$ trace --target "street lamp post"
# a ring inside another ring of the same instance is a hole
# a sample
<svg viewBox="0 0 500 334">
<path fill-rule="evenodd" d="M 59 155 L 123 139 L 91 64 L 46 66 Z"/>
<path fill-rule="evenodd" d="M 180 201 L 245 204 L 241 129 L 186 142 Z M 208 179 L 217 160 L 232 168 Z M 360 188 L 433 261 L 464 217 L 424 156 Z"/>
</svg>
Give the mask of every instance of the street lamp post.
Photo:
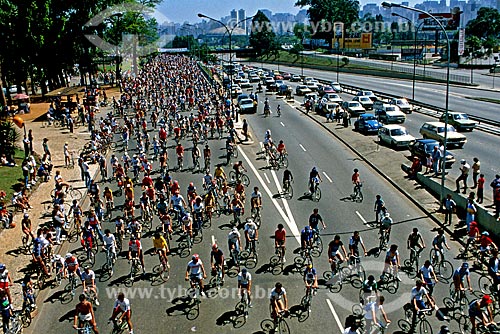
<svg viewBox="0 0 500 334">
<path fill-rule="evenodd" d="M 389 8 L 394 7 L 401 8 L 412 11 L 418 12 L 426 15 L 438 24 L 440 28 L 443 32 L 446 39 L 447 45 L 447 62 L 446 83 L 445 106 L 445 115 L 444 122 L 445 120 L 444 141 L 443 145 L 444 145 L 442 169 L 441 180 L 440 198 L 440 202 L 442 205 L 444 198 L 444 192 L 445 174 L 446 176 L 445 170 L 447 150 L 448 126 L 449 95 L 450 79 L 450 41 L 445 29 L 441 22 L 434 16 L 430 13 L 426 11 L 419 9 L 399 4 L 396 4 L 387 2 L 383 2 L 382 5 L 385 8 Z"/>
<path fill-rule="evenodd" d="M 119 82 L 120 78 L 121 80 L 120 65 L 120 57 L 118 49 L 118 40 L 120 25 L 120 20 L 123 16 L 123 13 L 115 13 L 117 14 L 112 15 L 117 17 L 116 25 L 117 29 L 116 52 L 116 64 L 115 75 L 117 83 L 117 84 L 120 88 L 120 93 L 121 91 L 121 85 Z"/>
<path fill-rule="evenodd" d="M 233 74 L 234 70 L 232 60 L 232 35 L 233 31 L 237 28 L 239 24 L 247 21 L 254 18 L 252 16 L 238 21 L 232 29 L 229 29 L 229 27 L 221 21 L 208 16 L 198 12 L 197 16 L 201 18 L 205 18 L 218 23 L 224 27 L 229 37 L 229 49 L 230 57 L 229 55 L 230 61 L 229 59 L 230 65 L 230 84 L 229 99 L 233 100 L 232 99 Z M 234 105 L 231 100 L 232 117 L 235 117 L 237 123 L 239 119 L 239 114 L 237 110 L 235 113 Z"/>
</svg>

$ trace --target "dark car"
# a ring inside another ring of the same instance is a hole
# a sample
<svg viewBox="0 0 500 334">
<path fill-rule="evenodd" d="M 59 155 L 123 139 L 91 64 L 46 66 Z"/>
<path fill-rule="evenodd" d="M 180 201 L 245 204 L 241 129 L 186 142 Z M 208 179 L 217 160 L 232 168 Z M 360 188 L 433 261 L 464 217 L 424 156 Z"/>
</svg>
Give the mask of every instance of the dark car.
<svg viewBox="0 0 500 334">
<path fill-rule="evenodd" d="M 365 113 L 360 115 L 358 120 L 355 121 L 354 125 L 354 129 L 359 132 L 367 134 L 371 133 L 374 134 L 378 133 L 378 131 L 382 126 L 382 124 L 378 122 L 378 121 L 375 115 L 369 113 Z"/>
<path fill-rule="evenodd" d="M 440 146 L 440 143 L 438 141 L 431 139 L 417 139 L 416 141 L 409 145 L 409 149 L 412 157 L 418 156 L 421 162 L 425 162 L 427 158 L 427 154 L 432 154 L 435 146 Z M 446 169 L 450 169 L 455 161 L 454 155 L 447 150 L 446 161 Z"/>
<path fill-rule="evenodd" d="M 293 90 L 291 86 L 286 84 L 283 84 L 278 87 L 278 89 L 277 94 L 280 95 L 287 96 L 292 94 Z"/>
</svg>

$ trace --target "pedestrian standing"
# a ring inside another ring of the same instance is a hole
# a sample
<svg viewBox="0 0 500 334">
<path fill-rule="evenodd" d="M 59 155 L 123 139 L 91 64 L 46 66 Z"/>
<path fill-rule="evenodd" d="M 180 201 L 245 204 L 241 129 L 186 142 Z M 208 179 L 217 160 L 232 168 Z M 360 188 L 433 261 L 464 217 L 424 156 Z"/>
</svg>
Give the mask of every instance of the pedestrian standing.
<svg viewBox="0 0 500 334">
<path fill-rule="evenodd" d="M 85 184 L 88 189 L 90 189 L 91 179 L 91 177 L 88 163 L 84 160 L 82 163 L 82 166 L 84 174 L 84 178 Z"/>
<path fill-rule="evenodd" d="M 434 176 L 437 177 L 439 176 L 439 165 L 441 157 L 441 153 L 438 146 L 436 145 L 433 150 L 432 155 L 432 168 L 434 172 Z"/>
<path fill-rule="evenodd" d="M 23 160 L 22 165 L 22 169 L 24 181 L 25 188 L 30 189 L 29 178 L 29 164 L 28 166 L 29 159 L 27 158 Z"/>
<path fill-rule="evenodd" d="M 248 139 L 248 124 L 246 119 L 243 120 L 243 124 L 242 128 L 243 134 L 245 138 L 244 140 L 247 141 Z"/>
<path fill-rule="evenodd" d="M 467 232 L 469 232 L 470 228 L 470 223 L 475 220 L 475 216 L 477 212 L 477 210 L 474 204 L 474 199 L 469 197 L 467 200 L 466 215 L 466 220 Z"/>
<path fill-rule="evenodd" d="M 498 189 L 500 189 L 500 175 L 496 173 L 495 178 L 490 184 L 490 188 L 491 186 L 493 191 L 493 195 L 492 197 L 494 203 L 494 201 L 497 188 Z M 493 207 L 496 205 L 494 204 L 490 206 Z"/>
<path fill-rule="evenodd" d="M 474 184 L 473 183 L 472 189 L 474 189 L 478 186 L 477 181 L 477 179 L 480 173 L 480 162 L 478 158 L 476 157 L 473 158 L 473 163 L 471 167 L 472 171 L 472 175 Z"/>
<path fill-rule="evenodd" d="M 463 181 L 463 194 L 466 194 L 467 190 L 467 181 L 469 172 L 471 167 L 470 166 L 466 161 L 465 159 L 462 159 L 460 163 L 461 163 L 461 167 L 460 168 L 461 174 L 456 180 L 456 190 L 455 192 L 459 193 L 460 191 L 460 184 L 459 186 L 460 181 Z"/>
<path fill-rule="evenodd" d="M 51 160 L 51 155 L 50 150 L 48 144 L 48 139 L 46 138 L 44 138 L 42 144 L 43 149 L 44 153 L 42 160 Z"/>
<path fill-rule="evenodd" d="M 25 134 L 23 141 L 24 150 L 25 158 L 29 156 L 30 154 L 30 142 L 27 136 Z"/>
<path fill-rule="evenodd" d="M 81 180 L 84 181 L 85 181 L 85 172 L 83 167 L 84 157 L 83 159 L 83 154 L 81 154 L 78 158 L 78 165 L 80 169 L 81 175 Z"/>
<path fill-rule="evenodd" d="M 68 167 L 70 164 L 70 154 L 68 142 L 65 142 L 63 149 L 63 151 L 65 162 L 65 167 Z"/>
<path fill-rule="evenodd" d="M 495 191 L 494 199 L 495 211 L 495 218 L 500 219 L 500 187 L 497 187 Z"/>
<path fill-rule="evenodd" d="M 74 133 L 74 121 L 70 114 L 68 117 L 68 125 L 70 132 L 70 133 Z"/>
<path fill-rule="evenodd" d="M 452 223 L 452 218 L 453 214 L 456 210 L 456 202 L 452 199 L 452 195 L 448 194 L 444 201 L 444 210 L 445 216 L 444 225 L 451 225 Z"/>
<path fill-rule="evenodd" d="M 484 187 L 485 181 L 484 174 L 481 173 L 477 181 L 477 202 L 478 204 L 482 204 L 483 203 L 484 195 Z"/>
<path fill-rule="evenodd" d="M 28 165 L 30 177 L 30 183 L 33 185 L 37 184 L 36 183 L 36 178 L 37 164 L 35 159 L 33 155 L 30 155 L 28 162 Z"/>
<path fill-rule="evenodd" d="M 33 139 L 34 141 L 32 130 L 31 128 L 28 132 L 28 137 L 30 149 L 30 153 L 32 156 L 34 152 L 33 149 Z"/>
<path fill-rule="evenodd" d="M 426 156 L 425 167 L 426 165 L 426 170 L 424 174 L 428 174 L 432 169 L 432 155 L 429 153 L 427 153 Z"/>
</svg>

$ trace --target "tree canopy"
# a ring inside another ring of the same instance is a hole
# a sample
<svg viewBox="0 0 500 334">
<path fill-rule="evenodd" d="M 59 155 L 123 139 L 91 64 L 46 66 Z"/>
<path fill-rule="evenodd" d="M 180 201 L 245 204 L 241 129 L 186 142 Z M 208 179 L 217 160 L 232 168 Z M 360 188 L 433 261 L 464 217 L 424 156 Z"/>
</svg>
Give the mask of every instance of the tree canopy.
<svg viewBox="0 0 500 334">
<path fill-rule="evenodd" d="M 474 36 L 481 38 L 486 38 L 490 37 L 497 38 L 500 36 L 500 13 L 497 9 L 485 7 L 481 7 L 478 11 L 475 19 L 469 21 L 466 26 L 466 31 L 467 35 Z"/>
<path fill-rule="evenodd" d="M 261 11 L 259 10 L 253 18 L 252 21 L 252 29 L 249 40 L 249 45 L 256 51 L 257 55 L 268 55 L 275 52 L 273 51 L 277 49 L 276 35 L 272 29 L 269 18 Z"/>
</svg>

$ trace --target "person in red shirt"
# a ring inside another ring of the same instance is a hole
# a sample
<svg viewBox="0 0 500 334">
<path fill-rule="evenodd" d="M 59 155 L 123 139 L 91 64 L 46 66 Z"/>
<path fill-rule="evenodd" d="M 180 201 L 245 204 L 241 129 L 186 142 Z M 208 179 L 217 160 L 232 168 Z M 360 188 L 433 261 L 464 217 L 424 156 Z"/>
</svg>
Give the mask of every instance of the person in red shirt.
<svg viewBox="0 0 500 334">
<path fill-rule="evenodd" d="M 477 203 L 479 204 L 483 203 L 485 178 L 484 179 L 484 174 L 480 174 L 480 175 L 477 181 Z"/>
<path fill-rule="evenodd" d="M 159 137 L 161 141 L 165 141 L 167 138 L 167 133 L 164 127 L 162 127 L 159 131 Z"/>
<path fill-rule="evenodd" d="M 170 192 L 172 193 L 170 194 L 174 194 L 179 192 L 180 191 L 180 187 L 178 181 L 176 180 L 174 180 L 171 186 Z"/>
<path fill-rule="evenodd" d="M 484 260 L 487 256 L 487 254 L 490 254 L 492 249 L 498 249 L 497 247 L 493 241 L 489 236 L 489 232 L 485 231 L 483 232 L 482 232 L 480 237 L 479 240 L 481 256 L 482 260 Z"/>
<path fill-rule="evenodd" d="M 469 229 L 467 242 L 464 251 L 464 256 L 467 256 L 468 250 L 472 243 L 473 247 L 475 247 L 475 243 L 479 240 L 480 232 L 476 222 L 472 221 L 470 224 L 470 229 Z"/>
<path fill-rule="evenodd" d="M 278 153 L 279 151 L 280 156 L 286 155 L 287 153 L 286 147 L 283 141 L 284 140 L 280 140 L 278 145 L 277 148 Z"/>
<path fill-rule="evenodd" d="M 176 148 L 176 153 L 178 158 L 183 157 L 184 155 L 184 149 L 180 142 Z"/>
<path fill-rule="evenodd" d="M 153 185 L 153 179 L 147 174 L 146 173 L 142 181 L 142 186 L 146 189 Z"/>
<path fill-rule="evenodd" d="M 283 224 L 278 224 L 275 233 L 275 246 L 276 250 L 281 247 L 282 248 L 283 256 L 283 262 L 286 262 L 285 256 L 286 246 L 286 231 L 284 228 Z"/>
</svg>

